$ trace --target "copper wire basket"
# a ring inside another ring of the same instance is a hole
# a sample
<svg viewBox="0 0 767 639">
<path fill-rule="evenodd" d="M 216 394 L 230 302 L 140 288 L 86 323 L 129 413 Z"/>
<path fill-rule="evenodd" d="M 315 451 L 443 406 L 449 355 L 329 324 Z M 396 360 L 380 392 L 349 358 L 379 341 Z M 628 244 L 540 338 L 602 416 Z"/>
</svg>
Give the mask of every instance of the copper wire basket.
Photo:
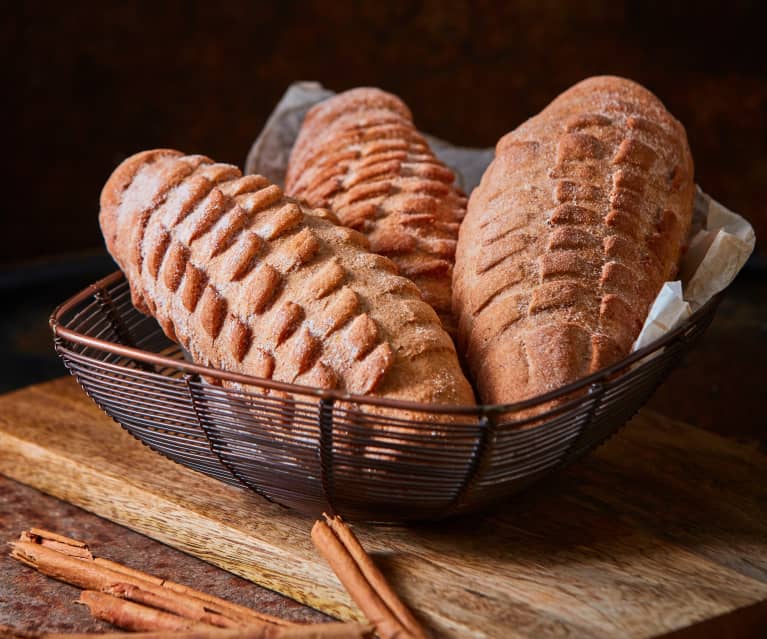
<svg viewBox="0 0 767 639">
<path fill-rule="evenodd" d="M 204 367 L 187 361 L 180 347 L 168 339 L 153 318 L 143 315 L 132 306 L 128 284 L 119 270 L 85 289 L 57 308 L 50 319 L 57 351 L 85 391 L 109 415 L 143 443 L 172 460 L 226 482 L 247 487 L 273 501 L 315 515 L 325 510 L 360 520 L 393 522 L 437 519 L 480 508 L 508 497 L 589 452 L 630 420 L 711 323 L 722 294 L 717 295 L 678 328 L 611 367 L 552 392 L 517 404 L 467 407 L 418 404 L 309 388 Z M 422 421 L 392 417 L 400 409 L 425 414 Z M 367 405 L 391 408 L 384 417 L 364 411 Z M 220 385 L 226 381 L 247 385 L 251 392 L 236 391 Z M 449 424 L 439 422 L 446 414 L 455 417 Z"/>
</svg>

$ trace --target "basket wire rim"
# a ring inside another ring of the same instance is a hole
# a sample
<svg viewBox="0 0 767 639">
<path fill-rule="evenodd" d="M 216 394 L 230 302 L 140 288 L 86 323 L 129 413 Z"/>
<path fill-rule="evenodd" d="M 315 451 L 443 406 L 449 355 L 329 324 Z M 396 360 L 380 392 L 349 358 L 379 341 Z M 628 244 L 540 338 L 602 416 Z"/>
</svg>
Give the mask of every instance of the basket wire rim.
<svg viewBox="0 0 767 639">
<path fill-rule="evenodd" d="M 679 337 L 685 339 L 685 333 L 696 326 L 698 319 L 719 305 L 725 291 L 718 292 L 695 311 L 680 325 L 613 364 L 546 393 L 516 402 L 497 404 L 455 405 L 421 402 L 355 394 L 333 389 L 325 389 L 262 378 L 242 373 L 238 373 L 177 359 L 142 349 L 86 335 L 63 325 L 61 318 L 79 304 L 125 279 L 124 273 L 118 269 L 76 293 L 56 307 L 49 318 L 49 324 L 55 337 L 125 358 L 134 359 L 147 364 L 181 370 L 187 373 L 273 390 L 324 400 L 343 402 L 409 411 L 445 415 L 487 415 L 518 412 L 541 405 L 592 385 L 597 384 L 661 349 Z"/>
</svg>

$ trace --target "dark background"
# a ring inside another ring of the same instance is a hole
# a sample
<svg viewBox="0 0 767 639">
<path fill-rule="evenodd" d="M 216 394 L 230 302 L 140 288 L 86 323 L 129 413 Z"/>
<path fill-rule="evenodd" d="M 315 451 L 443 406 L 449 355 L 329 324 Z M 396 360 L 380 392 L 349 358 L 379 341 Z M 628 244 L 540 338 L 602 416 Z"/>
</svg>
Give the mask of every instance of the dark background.
<svg viewBox="0 0 767 639">
<path fill-rule="evenodd" d="M 4 70 L 2 101 L 5 147 L 2 156 L 0 292 L 12 311 L 0 314 L 1 390 L 63 373 L 53 354 L 46 318 L 54 304 L 113 267 L 104 253 L 97 220 L 99 190 L 111 171 L 125 156 L 149 147 L 173 147 L 242 165 L 250 145 L 285 88 L 294 80 L 318 80 L 336 91 L 360 85 L 377 85 L 400 95 L 410 105 L 419 128 L 459 144 L 486 146 L 537 112 L 568 86 L 592 74 L 613 73 L 636 79 L 655 92 L 687 128 L 699 183 L 709 194 L 753 221 L 758 237 L 767 237 L 767 61 L 764 20 L 756 2 L 691 3 L 583 0 L 579 2 L 261 2 L 15 3 L 4 6 L 1 19 L 0 44 Z M 767 242 L 760 243 L 757 254 L 733 286 L 706 340 L 653 399 L 654 408 L 700 425 L 764 442 L 763 363 L 767 358 Z"/>
<path fill-rule="evenodd" d="M 577 2 L 262 2 L 14 3 L 5 9 L 3 40 L 10 76 L 3 89 L 12 152 L 6 146 L 0 237 L 11 238 L 1 254 L 4 263 L 73 251 L 99 249 L 102 244 L 96 222 L 98 194 L 109 173 L 125 156 L 150 147 L 172 147 L 240 165 L 271 109 L 292 80 L 318 80 L 335 90 L 372 84 L 399 94 L 410 106 L 420 128 L 458 144 L 487 146 L 539 110 L 570 85 L 592 74 L 621 74 L 648 86 L 687 127 L 699 184 L 714 197 L 754 220 L 758 236 L 767 236 L 764 195 L 767 183 L 767 92 L 764 23 L 751 3 L 732 1 L 718 4 L 584 0 Z"/>
</svg>

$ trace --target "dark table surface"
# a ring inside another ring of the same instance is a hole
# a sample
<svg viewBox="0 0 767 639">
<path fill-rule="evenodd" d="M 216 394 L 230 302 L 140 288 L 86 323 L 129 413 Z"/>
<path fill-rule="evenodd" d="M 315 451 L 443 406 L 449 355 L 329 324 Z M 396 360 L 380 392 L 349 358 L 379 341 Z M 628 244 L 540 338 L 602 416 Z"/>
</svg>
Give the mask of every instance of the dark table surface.
<svg viewBox="0 0 767 639">
<path fill-rule="evenodd" d="M 21 531 L 34 526 L 48 529 L 88 542 L 94 555 L 110 559 L 163 578 L 193 586 L 198 589 L 263 612 L 296 621 L 328 621 L 328 617 L 285 597 L 162 544 L 0 475 L 0 541 L 9 541 L 16 538 Z M 74 603 L 81 589 L 55 581 L 12 559 L 3 551 L 0 555 L 0 624 L 10 624 L 20 628 L 60 632 L 102 632 L 113 628 L 110 624 L 92 619 L 86 607 Z"/>
</svg>

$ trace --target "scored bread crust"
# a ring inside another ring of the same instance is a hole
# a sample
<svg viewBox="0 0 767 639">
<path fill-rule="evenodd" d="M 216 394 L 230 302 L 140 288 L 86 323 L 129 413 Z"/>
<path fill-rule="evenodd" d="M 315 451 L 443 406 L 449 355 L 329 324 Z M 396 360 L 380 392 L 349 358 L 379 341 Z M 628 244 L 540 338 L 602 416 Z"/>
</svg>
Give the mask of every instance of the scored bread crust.
<svg viewBox="0 0 767 639">
<path fill-rule="evenodd" d="M 454 278 L 454 310 L 458 319 L 459 350 L 465 354 L 483 403 L 510 403 L 545 393 L 614 363 L 627 355 L 663 282 L 674 276 L 690 227 L 694 197 L 693 164 L 684 129 L 654 95 L 636 83 L 617 77 L 594 77 L 581 82 L 555 99 L 547 108 L 498 141 L 495 158 L 471 196 L 459 237 Z"/>
<path fill-rule="evenodd" d="M 108 249 L 126 274 L 136 308 L 153 315 L 170 338 L 181 343 L 198 363 L 264 378 L 381 397 L 444 404 L 472 405 L 474 395 L 460 368 L 453 343 L 412 282 L 396 274 L 396 267 L 387 259 L 368 251 L 365 236 L 334 223 L 328 211 L 313 211 L 284 196 L 280 189 L 261 176 L 243 176 L 235 166 L 217 163 L 206 157 L 162 149 L 139 153 L 124 161 L 114 172 L 102 190 L 100 221 Z M 415 412 L 404 416 L 422 420 L 427 418 Z"/>
<path fill-rule="evenodd" d="M 398 97 L 374 88 L 358 88 L 340 94 L 316 105 L 307 114 L 290 157 L 286 179 L 286 192 L 314 206 L 331 208 L 343 224 L 367 234 L 373 251 L 391 258 L 397 265 L 401 274 L 413 280 L 428 303 L 436 310 L 446 329 L 453 334 L 451 281 L 458 229 L 466 209 L 466 197 L 453 185 L 454 175 L 432 152 L 427 142 L 414 126 L 409 109 Z"/>
</svg>

